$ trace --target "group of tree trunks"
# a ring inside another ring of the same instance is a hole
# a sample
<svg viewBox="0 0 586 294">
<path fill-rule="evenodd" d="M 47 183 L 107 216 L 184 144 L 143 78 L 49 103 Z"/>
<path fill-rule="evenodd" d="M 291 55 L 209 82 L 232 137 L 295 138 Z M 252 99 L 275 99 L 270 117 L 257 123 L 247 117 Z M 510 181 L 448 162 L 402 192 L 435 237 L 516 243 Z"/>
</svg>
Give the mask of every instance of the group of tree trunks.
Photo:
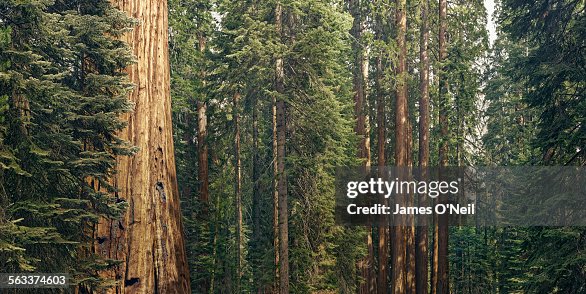
<svg viewBox="0 0 586 294">
<path fill-rule="evenodd" d="M 388 293 L 390 288 L 391 293 L 429 293 L 429 280 L 428 223 L 421 223 L 417 228 L 413 225 L 409 226 L 378 227 L 378 259 L 377 268 L 378 274 L 374 274 L 375 264 L 372 228 L 368 229 L 366 241 L 367 256 L 357 262 L 357 271 L 363 281 L 358 288 L 358 293 Z M 406 64 L 407 54 L 406 42 L 407 20 L 405 0 L 396 0 L 396 43 L 398 47 L 398 59 L 395 69 L 396 78 L 395 121 L 395 167 L 409 167 L 412 163 L 412 128 L 409 118 L 407 98 Z M 366 115 L 366 83 L 368 71 L 368 60 L 367 51 L 361 42 L 364 26 L 362 19 L 361 0 L 349 0 L 349 8 L 354 20 L 352 29 L 354 62 L 354 110 L 356 122 L 355 131 L 360 140 L 357 153 L 364 166 L 369 167 L 371 162 L 368 119 Z M 429 167 L 429 150 L 429 69 L 430 65 L 428 48 L 430 35 L 428 26 L 429 0 L 420 2 L 421 19 L 420 50 L 419 154 L 418 162 L 420 167 Z M 438 294 L 449 293 L 448 280 L 448 235 L 447 218 L 437 216 L 434 221 L 431 293 Z M 380 88 L 383 66 L 380 54 L 376 58 L 376 70 L 374 83 L 377 107 L 377 167 L 386 166 L 385 155 L 385 100 Z M 445 75 L 440 72 L 440 124 L 442 143 L 439 151 L 440 166 L 447 166 L 448 143 L 446 139 L 449 135 L 447 117 L 446 85 Z M 439 63 L 447 59 L 446 33 L 447 0 L 439 0 L 439 27 Z M 401 195 L 400 203 L 414 205 L 414 195 Z M 427 204 L 427 195 L 420 195 L 418 199 L 419 205 Z M 391 251 L 391 279 L 389 279 L 389 247 Z M 376 37 L 381 38 L 378 26 L 375 30 Z M 406 222 L 413 224 L 414 220 L 410 219 Z"/>
<path fill-rule="evenodd" d="M 129 126 L 119 135 L 141 149 L 133 157 L 120 157 L 117 161 L 118 172 L 112 181 L 118 189 L 118 197 L 127 201 L 130 206 L 121 226 L 116 220 L 99 224 L 98 234 L 108 236 L 108 249 L 101 254 L 124 261 L 114 273 L 106 273 L 125 281 L 113 291 L 125 293 L 144 292 L 151 288 L 160 293 L 186 293 L 191 291 L 183 241 L 173 149 L 169 87 L 169 68 L 167 36 L 167 6 L 165 0 L 153 0 L 144 2 L 136 1 L 113 1 L 118 7 L 142 22 L 124 38 L 131 46 L 138 62 L 126 70 L 136 86 L 129 98 L 135 103 L 135 111 L 124 116 Z M 374 273 L 375 260 L 374 256 L 373 231 L 369 228 L 366 240 L 369 255 L 356 262 L 358 270 L 365 282 L 359 288 L 360 293 L 387 293 L 390 287 L 392 293 L 428 293 L 428 241 L 427 226 L 394 226 L 390 228 L 382 226 L 378 230 L 378 274 Z M 279 96 L 273 98 L 273 115 L 274 229 L 275 265 L 278 282 L 275 286 L 279 293 L 289 293 L 287 178 L 285 166 L 286 118 L 286 102 L 281 95 L 285 94 L 283 59 L 275 59 L 275 90 Z M 406 39 L 407 21 L 405 0 L 398 0 L 396 12 L 397 42 L 399 54 L 396 70 L 397 81 L 395 107 L 395 166 L 406 167 L 411 165 L 411 130 L 407 99 L 406 70 Z M 354 19 L 352 34 L 354 38 L 354 93 L 356 122 L 355 131 L 360 138 L 358 156 L 367 168 L 371 163 L 368 118 L 366 108 L 366 83 L 368 72 L 368 51 L 359 44 L 364 28 L 359 0 L 350 0 L 349 7 Z M 429 166 L 429 100 L 428 15 L 429 3 L 423 1 L 421 7 L 422 23 L 420 41 L 420 99 L 419 166 Z M 448 233 L 445 219 L 440 217 L 435 224 L 432 270 L 432 293 L 448 293 L 447 272 L 447 251 Z M 209 202 L 206 102 L 197 101 L 198 177 L 200 181 L 198 194 L 202 202 Z M 234 93 L 235 161 L 237 172 L 235 176 L 237 239 L 237 278 L 239 282 L 242 271 L 242 211 L 240 166 L 239 93 Z M 377 166 L 385 166 L 385 99 L 380 90 L 381 77 L 383 68 L 381 57 L 377 55 L 375 85 L 377 97 L 378 157 Z M 446 57 L 446 0 L 440 0 L 439 58 L 441 63 Z M 440 72 L 440 124 L 442 137 L 448 137 L 445 79 Z M 275 8 L 275 26 L 278 36 L 282 34 L 282 7 L 278 3 Z M 444 139 L 440 149 L 440 166 L 447 166 L 448 141 Z M 198 36 L 200 50 L 205 52 L 206 36 Z M 389 281 L 389 247 L 391 251 L 392 276 Z M 402 201 L 412 201 L 410 195 L 402 195 Z"/>
</svg>

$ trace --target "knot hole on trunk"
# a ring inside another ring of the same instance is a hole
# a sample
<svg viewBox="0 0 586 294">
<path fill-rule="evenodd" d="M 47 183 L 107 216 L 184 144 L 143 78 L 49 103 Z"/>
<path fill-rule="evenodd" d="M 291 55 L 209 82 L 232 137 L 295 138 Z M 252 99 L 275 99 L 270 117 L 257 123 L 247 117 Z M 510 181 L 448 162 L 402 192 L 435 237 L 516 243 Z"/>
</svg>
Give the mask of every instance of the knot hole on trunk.
<svg viewBox="0 0 586 294">
<path fill-rule="evenodd" d="M 158 192 L 162 202 L 165 203 L 166 201 L 166 194 L 164 188 L 164 184 L 160 181 L 156 183 L 156 189 Z"/>
</svg>

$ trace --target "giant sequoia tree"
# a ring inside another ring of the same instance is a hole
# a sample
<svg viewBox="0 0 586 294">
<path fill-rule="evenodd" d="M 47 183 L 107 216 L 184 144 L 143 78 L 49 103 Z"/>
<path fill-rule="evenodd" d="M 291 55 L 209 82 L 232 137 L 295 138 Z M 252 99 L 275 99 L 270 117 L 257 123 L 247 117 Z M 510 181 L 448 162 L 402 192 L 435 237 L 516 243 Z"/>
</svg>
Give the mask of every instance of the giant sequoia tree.
<svg viewBox="0 0 586 294">
<path fill-rule="evenodd" d="M 123 281 L 115 290 L 126 293 L 142 293 L 152 291 L 163 293 L 188 293 L 190 288 L 188 270 L 186 260 L 175 166 L 171 119 L 170 82 L 167 19 L 167 1 L 121 1 L 114 4 L 129 15 L 138 17 L 140 23 L 122 38 L 130 45 L 137 62 L 126 69 L 130 80 L 135 86 L 130 95 L 130 100 L 134 105 L 133 112 L 122 116 L 128 125 L 119 134 L 120 138 L 127 140 L 139 149 L 132 157 L 118 157 L 116 163 L 117 172 L 112 181 L 116 190 L 116 198 L 129 204 L 123 220 L 110 221 L 104 220 L 99 225 L 95 237 L 105 241 L 96 243 L 96 251 L 105 257 L 123 261 L 113 272 L 114 277 Z"/>
</svg>

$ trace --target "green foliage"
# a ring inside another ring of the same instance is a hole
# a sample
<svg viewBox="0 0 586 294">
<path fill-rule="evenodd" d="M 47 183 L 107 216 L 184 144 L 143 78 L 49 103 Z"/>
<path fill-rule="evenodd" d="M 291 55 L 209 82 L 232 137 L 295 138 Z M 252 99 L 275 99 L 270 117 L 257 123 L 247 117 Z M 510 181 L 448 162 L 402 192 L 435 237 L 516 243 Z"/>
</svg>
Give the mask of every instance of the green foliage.
<svg viewBox="0 0 586 294">
<path fill-rule="evenodd" d="M 209 51 L 204 47 L 210 36 L 214 25 L 211 15 L 212 1 L 182 1 L 170 0 L 169 5 L 169 42 L 171 73 L 171 93 L 173 104 L 173 122 L 178 181 L 180 186 L 180 195 L 184 220 L 184 227 L 192 287 L 195 292 L 203 292 L 201 285 L 210 280 L 215 269 L 212 251 L 213 225 L 214 218 L 201 217 L 205 211 L 210 211 L 209 216 L 214 214 L 217 208 L 212 204 L 200 203 L 197 192 L 199 187 L 196 138 L 197 124 L 197 102 L 207 102 L 209 98 L 205 85 L 206 73 L 210 71 Z M 213 179 L 218 174 L 210 173 Z"/>
<path fill-rule="evenodd" d="M 535 163 L 538 153 L 531 145 L 531 141 L 535 138 L 538 118 L 537 111 L 529 106 L 524 99 L 527 91 L 522 84 L 515 82 L 515 78 L 512 74 L 514 69 L 514 62 L 526 53 L 524 43 L 515 43 L 510 41 L 504 31 L 495 42 L 489 61 L 492 65 L 486 73 L 487 82 L 484 91 L 487 106 L 484 113 L 486 119 L 486 132 L 483 137 L 483 148 L 487 153 L 485 159 L 489 165 L 518 165 Z"/>
<path fill-rule="evenodd" d="M 584 101 L 583 96 L 586 73 L 583 68 L 584 60 L 584 3 L 580 1 L 538 1 L 504 0 L 499 8 L 500 33 L 491 56 L 492 65 L 487 75 L 486 100 L 487 131 L 483 138 L 483 146 L 487 153 L 485 163 L 497 165 L 584 165 Z M 580 293 L 585 291 L 584 228 L 552 228 L 537 227 L 493 229 L 492 241 L 486 245 L 492 251 L 492 270 L 486 274 L 494 277 L 499 293 L 515 292 L 532 293 Z M 563 201 L 564 194 L 559 194 L 549 201 Z M 528 179 L 528 188 L 532 179 Z"/>
<path fill-rule="evenodd" d="M 331 292 L 354 293 L 360 280 L 355 263 L 366 255 L 364 228 L 337 227 L 334 218 L 334 167 L 360 164 L 355 158 L 358 139 L 354 132 L 352 72 L 355 68 L 354 50 L 369 52 L 369 77 L 366 84 L 372 158 L 377 158 L 377 95 L 384 96 L 388 166 L 392 165 L 394 119 L 393 115 L 397 54 L 394 0 L 360 1 L 359 12 L 366 29 L 359 41 L 350 36 L 352 21 L 345 1 L 327 0 L 248 1 L 216 0 L 169 0 L 169 36 L 175 149 L 189 266 L 193 292 L 232 293 L 236 282 L 236 235 L 234 195 L 234 112 L 240 113 L 244 253 L 242 292 L 270 292 L 275 282 L 273 215 L 273 99 L 285 100 L 287 117 L 286 168 L 288 179 L 290 288 L 292 293 Z M 126 209 L 108 180 L 115 173 L 115 156 L 132 154 L 134 149 L 115 135 L 125 125 L 119 117 L 133 108 L 126 99 L 131 86 L 121 70 L 133 61 L 128 49 L 119 37 L 135 23 L 104 0 L 0 0 L 0 272 L 70 272 L 78 282 L 99 289 L 115 283 L 96 274 L 121 262 L 92 255 L 93 229 L 99 218 L 118 218 Z M 438 3 L 430 1 L 431 113 L 431 162 L 437 162 L 438 145 L 448 139 L 450 164 L 465 165 L 584 165 L 586 157 L 584 38 L 586 31 L 584 0 L 503 0 L 499 2 L 499 36 L 489 53 L 485 27 L 486 13 L 481 0 L 448 2 L 448 58 L 442 65 L 437 62 Z M 456 293 L 585 293 L 585 228 L 467 228 L 450 229 L 450 283 Z M 408 1 L 407 76 L 413 146 L 417 146 L 420 7 L 422 0 Z M 198 170 L 198 105 L 207 104 L 210 198 L 206 204 L 200 200 Z M 446 75 L 449 110 L 449 137 L 440 137 L 438 125 L 438 74 Z M 284 59 L 284 94 L 275 90 L 276 58 Z M 275 31 L 275 5 L 283 6 L 282 37 Z M 383 70 L 377 83 L 376 58 L 382 59 Z M 240 105 L 233 105 L 234 94 L 241 94 Z M 563 201 L 562 194 L 550 201 Z"/>
<path fill-rule="evenodd" d="M 522 80 L 527 92 L 524 98 L 525 102 L 536 110 L 539 117 L 538 130 L 533 144 L 540 149 L 543 156 L 540 162 L 544 164 L 581 165 L 585 164 L 584 146 L 586 146 L 586 128 L 583 122 L 586 105 L 584 94 L 586 90 L 586 70 L 584 66 L 586 55 L 584 48 L 584 35 L 586 35 L 586 17 L 584 13 L 585 5 L 583 1 L 569 0 L 544 1 L 504 0 L 502 4 L 501 20 L 504 30 L 509 33 L 513 41 L 526 43 L 526 51 L 524 55 L 519 55 L 514 61 L 513 74 L 516 80 Z"/>
<path fill-rule="evenodd" d="M 211 280 L 214 291 L 230 291 L 235 277 L 234 256 L 234 229 L 233 184 L 232 97 L 236 92 L 242 95 L 241 121 L 245 236 L 248 246 L 243 283 L 245 289 L 270 288 L 274 281 L 272 203 L 272 123 L 271 116 L 272 98 L 277 96 L 274 87 L 275 58 L 280 55 L 285 61 L 285 82 L 288 120 L 287 167 L 289 177 L 290 221 L 290 251 L 292 292 L 299 293 L 337 287 L 335 249 L 340 229 L 334 226 L 333 213 L 334 200 L 333 179 L 334 167 L 352 162 L 355 139 L 352 131 L 351 77 L 347 64 L 349 56 L 348 38 L 351 20 L 339 4 L 326 1 L 299 1 L 282 3 L 284 8 L 284 38 L 278 40 L 274 25 L 275 2 L 219 1 L 215 3 L 190 1 L 171 4 L 171 36 L 174 118 L 179 130 L 176 135 L 180 187 L 190 187 L 189 195 L 183 195 L 186 220 L 188 247 L 192 254 L 192 282 L 200 284 Z M 194 139 L 196 134 L 195 107 L 196 101 L 208 102 L 208 141 L 210 152 L 210 190 L 209 219 L 198 218 L 197 183 Z M 259 187 L 260 237 L 255 237 L 247 228 L 253 226 L 252 197 L 256 185 L 251 181 L 253 164 L 260 164 Z M 253 112 L 257 112 L 258 149 L 254 150 L 252 144 Z M 207 50 L 202 54 L 199 50 L 197 36 L 206 36 Z M 212 10 L 217 14 L 217 27 L 211 15 Z M 253 162 L 253 152 L 258 153 L 258 162 Z"/>
<path fill-rule="evenodd" d="M 131 86 L 120 70 L 132 61 L 128 47 L 116 38 L 130 28 L 133 22 L 106 1 L 20 1 L 2 0 L 0 4 L 0 140 L 0 188 L 0 272 L 36 271 L 41 272 L 69 272 L 78 280 L 92 280 L 91 285 L 100 285 L 103 281 L 97 276 L 96 269 L 105 262 L 91 254 L 92 237 L 89 233 L 100 217 L 115 218 L 121 215 L 125 207 L 107 192 L 114 192 L 108 180 L 114 171 L 114 156 L 118 154 L 131 154 L 132 148 L 114 134 L 125 126 L 118 117 L 132 108 L 126 97 Z"/>
</svg>

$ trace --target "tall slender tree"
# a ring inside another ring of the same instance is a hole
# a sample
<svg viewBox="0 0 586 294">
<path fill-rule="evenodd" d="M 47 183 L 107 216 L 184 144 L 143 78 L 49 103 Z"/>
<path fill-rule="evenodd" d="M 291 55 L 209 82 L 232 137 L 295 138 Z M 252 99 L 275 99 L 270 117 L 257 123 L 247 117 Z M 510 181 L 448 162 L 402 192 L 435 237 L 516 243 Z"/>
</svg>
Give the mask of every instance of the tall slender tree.
<svg viewBox="0 0 586 294">
<path fill-rule="evenodd" d="M 386 101 L 383 86 L 384 70 L 385 70 L 383 62 L 384 50 L 381 45 L 386 39 L 382 13 L 377 12 L 374 21 L 375 38 L 378 43 L 377 50 L 377 54 L 375 60 L 375 67 L 374 84 L 376 97 L 377 145 L 377 165 L 380 178 L 384 178 L 384 167 L 386 164 L 386 128 L 385 105 Z M 378 255 L 377 288 L 376 286 L 377 293 L 388 293 L 388 275 L 389 253 L 389 229 L 386 219 L 382 219 L 378 229 L 378 242 L 377 247 Z M 377 1 L 377 11 L 382 5 L 383 1 Z"/>
<path fill-rule="evenodd" d="M 398 60 L 396 70 L 395 131 L 395 165 L 399 168 L 403 168 L 408 166 L 408 153 L 410 152 L 408 116 L 409 116 L 407 100 L 407 75 L 406 60 L 407 56 L 406 39 L 407 22 L 406 15 L 406 0 L 396 0 L 396 18 L 397 34 L 396 39 L 398 50 Z M 396 294 L 403 293 L 407 293 L 407 228 L 405 225 L 405 220 L 400 219 L 393 227 L 392 260 L 393 280 L 392 293 Z M 405 202 L 405 195 L 397 195 L 397 201 L 400 205 Z M 404 172 L 400 172 L 402 177 L 406 176 Z"/>
<path fill-rule="evenodd" d="M 272 167 L 273 177 L 272 181 L 273 187 L 273 242 L 274 257 L 275 275 L 274 277 L 275 281 L 275 290 L 278 289 L 279 277 L 280 252 L 279 233 L 279 205 L 278 182 L 278 162 L 277 158 L 278 154 L 277 149 L 278 149 L 277 130 L 277 98 L 273 96 L 271 109 L 272 123 Z"/>
<path fill-rule="evenodd" d="M 275 62 L 275 89 L 278 96 L 276 100 L 276 120 L 277 142 L 277 189 L 278 193 L 279 247 L 279 293 L 289 293 L 289 270 L 288 225 L 288 207 L 287 184 L 287 176 L 285 168 L 286 135 L 287 127 L 286 109 L 284 81 L 285 75 L 283 59 L 280 55 Z M 275 25 L 279 39 L 283 40 L 282 31 L 283 33 L 283 10 L 281 4 L 277 3 L 275 10 Z"/>
<path fill-rule="evenodd" d="M 235 208 L 236 238 L 236 282 L 235 291 L 239 294 L 241 291 L 241 281 L 243 273 L 242 264 L 243 231 L 242 206 L 242 179 L 241 156 L 240 124 L 240 115 L 239 111 L 240 105 L 240 93 L 235 93 L 233 97 L 234 142 L 234 166 L 235 176 L 234 180 L 235 186 Z"/>
<path fill-rule="evenodd" d="M 207 214 L 207 207 L 209 203 L 209 180 L 208 157 L 207 128 L 207 102 L 205 99 L 201 99 L 196 102 L 197 106 L 197 137 L 198 165 L 199 193 L 199 198 L 203 205 L 203 212 Z M 203 55 L 206 51 L 207 38 L 204 31 L 197 33 L 199 52 Z M 202 68 L 201 80 L 205 80 L 205 72 Z"/>
<path fill-rule="evenodd" d="M 448 113 L 449 109 L 448 100 L 448 83 L 446 77 L 446 68 L 445 63 L 447 59 L 447 11 L 448 5 L 447 0 L 439 0 L 439 62 L 441 68 L 439 74 L 439 116 L 440 136 L 439 163 L 440 167 L 447 167 L 449 163 L 449 151 L 448 147 L 449 141 L 449 129 Z M 434 226 L 435 233 L 434 248 L 434 277 L 433 294 L 445 294 L 449 293 L 448 274 L 448 238 L 449 232 L 447 215 L 441 215 L 436 218 L 437 220 Z M 439 201 L 446 202 L 445 198 Z"/>
<path fill-rule="evenodd" d="M 367 45 L 363 41 L 363 33 L 365 29 L 366 22 L 363 15 L 364 6 L 361 0 L 351 0 L 349 4 L 349 10 L 354 19 L 351 34 L 354 40 L 353 41 L 354 66 L 353 73 L 354 107 L 354 113 L 356 121 L 355 128 L 355 132 L 359 139 L 359 143 L 357 157 L 361 160 L 361 164 L 368 169 L 371 165 L 370 138 L 370 132 L 368 122 L 368 112 L 366 95 L 366 84 L 368 81 L 368 74 L 369 62 Z M 358 288 L 358 293 L 369 293 L 374 277 L 373 269 L 374 257 L 374 252 L 372 236 L 372 228 L 368 228 L 365 241 L 367 248 L 367 255 L 361 259 L 357 261 L 357 270 L 361 277 L 361 282 Z"/>
<path fill-rule="evenodd" d="M 427 168 L 429 164 L 429 133 L 429 105 L 430 101 L 429 88 L 429 66 L 430 68 L 428 49 L 429 39 L 428 18 L 429 0 L 422 0 L 420 7 L 421 18 L 420 39 L 420 89 L 419 112 L 419 170 L 421 179 L 426 180 L 428 177 Z M 416 234 L 416 244 L 417 248 L 416 257 L 416 286 L 418 294 L 428 294 L 428 236 L 427 217 L 419 218 L 418 228 Z M 427 195 L 420 193 L 418 206 L 423 207 L 427 205 Z"/>
</svg>

